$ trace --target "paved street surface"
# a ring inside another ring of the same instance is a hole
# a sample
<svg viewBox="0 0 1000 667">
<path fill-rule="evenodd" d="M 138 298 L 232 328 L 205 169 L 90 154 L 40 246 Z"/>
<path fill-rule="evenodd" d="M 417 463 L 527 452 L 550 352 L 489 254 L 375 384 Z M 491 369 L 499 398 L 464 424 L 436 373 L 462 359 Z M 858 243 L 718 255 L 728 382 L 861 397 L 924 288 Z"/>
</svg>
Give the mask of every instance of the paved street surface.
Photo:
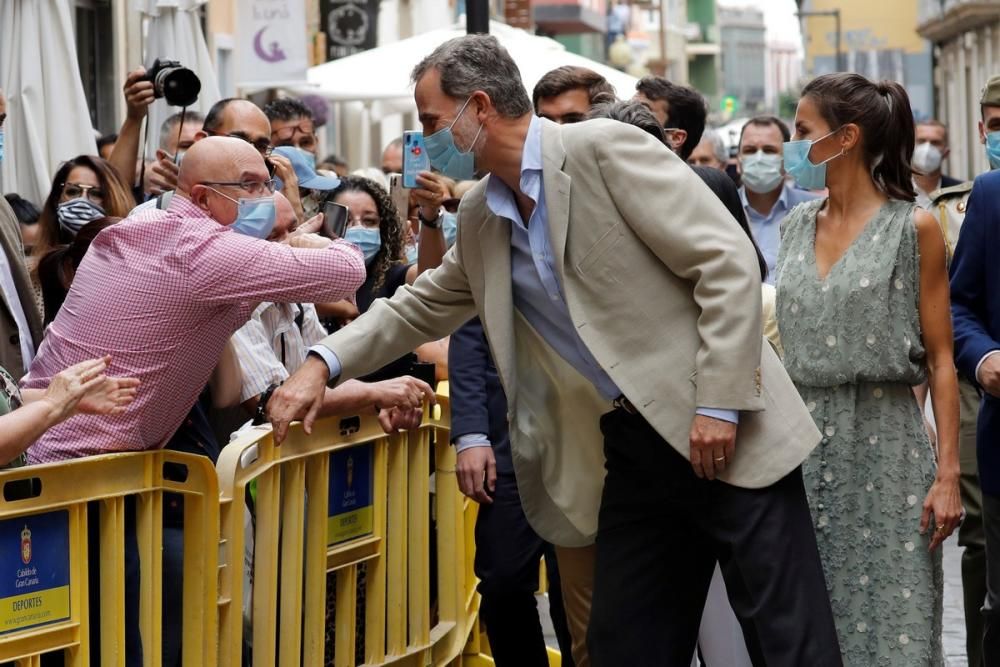
<svg viewBox="0 0 1000 667">
<path fill-rule="evenodd" d="M 945 586 L 944 591 L 944 646 L 947 667 L 968 667 L 965 648 L 965 632 L 961 585 L 960 561 L 961 551 L 957 544 L 957 540 L 954 536 L 945 544 L 944 561 Z M 558 647 L 548 614 L 547 597 L 539 596 L 539 609 L 547 644 L 553 647 Z"/>
</svg>

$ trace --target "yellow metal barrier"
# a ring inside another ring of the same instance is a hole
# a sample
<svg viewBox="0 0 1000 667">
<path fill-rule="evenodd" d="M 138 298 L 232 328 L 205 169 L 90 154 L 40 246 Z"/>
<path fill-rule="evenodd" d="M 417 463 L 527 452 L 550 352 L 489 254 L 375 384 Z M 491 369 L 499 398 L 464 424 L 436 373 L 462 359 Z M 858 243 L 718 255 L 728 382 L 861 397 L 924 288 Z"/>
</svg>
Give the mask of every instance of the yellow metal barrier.
<svg viewBox="0 0 1000 667">
<path fill-rule="evenodd" d="M 256 431 L 226 446 L 218 463 L 221 510 L 221 564 L 219 577 L 220 665 L 239 665 L 246 640 L 251 639 L 253 666 L 323 665 L 326 624 L 333 633 L 333 664 L 337 667 L 364 665 L 462 665 L 492 664 L 478 653 L 478 600 L 473 569 L 475 506 L 460 495 L 455 478 L 455 455 L 448 438 L 450 415 L 446 396 L 418 430 L 385 436 L 374 415 L 319 421 L 311 437 L 295 426 L 282 446 L 274 446 L 270 431 Z M 248 489 L 256 482 L 253 565 L 245 563 Z M 252 604 L 245 606 L 243 598 L 245 567 L 252 567 Z M 327 620 L 327 581 L 333 582 L 334 610 Z M 244 607 L 251 609 L 250 637 L 245 637 Z"/>
<path fill-rule="evenodd" d="M 216 665 L 217 616 L 215 612 L 218 532 L 218 490 L 215 473 L 207 458 L 168 451 L 91 457 L 63 463 L 13 469 L 0 473 L 0 543 L 0 661 L 15 661 L 21 667 L 40 666 L 42 653 L 63 652 L 66 665 L 85 666 L 90 664 L 90 633 L 93 622 L 100 625 L 101 665 L 110 667 L 124 664 L 125 636 L 125 510 L 128 497 L 135 496 L 136 530 L 141 573 L 139 622 L 145 665 L 159 666 L 161 650 L 163 493 L 173 492 L 184 496 L 183 665 L 195 667 Z M 91 618 L 89 607 L 88 505 L 92 502 L 99 516 L 100 618 Z"/>
</svg>

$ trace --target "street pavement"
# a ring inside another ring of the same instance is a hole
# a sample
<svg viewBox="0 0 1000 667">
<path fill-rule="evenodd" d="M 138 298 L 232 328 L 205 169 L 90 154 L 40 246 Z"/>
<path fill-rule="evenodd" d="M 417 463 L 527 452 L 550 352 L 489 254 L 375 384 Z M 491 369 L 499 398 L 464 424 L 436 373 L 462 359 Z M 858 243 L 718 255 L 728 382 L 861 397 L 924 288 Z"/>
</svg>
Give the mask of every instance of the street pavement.
<svg viewBox="0 0 1000 667">
<path fill-rule="evenodd" d="M 957 538 L 953 536 L 944 545 L 944 596 L 943 639 L 946 667 L 968 667 L 965 645 L 965 632 L 960 570 L 961 550 L 957 544 Z M 539 610 L 547 644 L 554 648 L 558 647 L 549 617 L 547 597 L 539 596 Z"/>
</svg>

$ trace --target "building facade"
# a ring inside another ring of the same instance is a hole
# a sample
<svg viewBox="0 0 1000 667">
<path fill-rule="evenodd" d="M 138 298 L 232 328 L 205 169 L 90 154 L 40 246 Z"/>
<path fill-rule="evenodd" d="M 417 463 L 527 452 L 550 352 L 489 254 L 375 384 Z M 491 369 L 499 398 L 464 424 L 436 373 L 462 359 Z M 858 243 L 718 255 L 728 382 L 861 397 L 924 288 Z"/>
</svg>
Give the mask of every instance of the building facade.
<svg viewBox="0 0 1000 667">
<path fill-rule="evenodd" d="M 970 179 L 989 169 L 984 149 L 978 134 L 978 123 L 981 117 L 979 103 L 982 88 L 990 77 L 1000 73 L 1000 4 L 997 0 L 987 1 L 949 0 L 943 3 L 938 0 L 925 0 L 920 4 L 919 33 L 934 44 L 935 64 L 933 81 L 936 101 L 935 116 L 949 127 L 951 151 L 946 171 L 955 178 Z"/>
<path fill-rule="evenodd" d="M 915 115 L 919 118 L 928 117 L 934 113 L 932 83 L 932 55 L 930 43 L 917 32 L 918 3 L 911 0 L 803 0 L 801 4 L 806 76 L 810 78 L 842 69 L 862 74 L 873 80 L 888 79 L 900 82 L 908 92 Z M 842 63 L 838 66 L 836 19 L 830 13 L 839 11 L 841 53 Z M 823 15 L 809 15 L 809 13 L 827 13 Z"/>
<path fill-rule="evenodd" d="M 767 110 L 781 114 L 780 104 L 781 96 L 789 94 L 797 95 L 803 76 L 803 61 L 799 44 L 781 41 L 769 41 L 767 45 L 766 71 L 765 78 L 765 106 Z"/>
<path fill-rule="evenodd" d="M 766 28 L 762 11 L 752 8 L 720 7 L 718 11 L 720 38 L 722 50 L 721 62 L 723 82 L 722 91 L 724 95 L 735 97 L 739 102 L 741 111 L 749 115 L 762 111 L 766 103 L 767 53 Z"/>
</svg>

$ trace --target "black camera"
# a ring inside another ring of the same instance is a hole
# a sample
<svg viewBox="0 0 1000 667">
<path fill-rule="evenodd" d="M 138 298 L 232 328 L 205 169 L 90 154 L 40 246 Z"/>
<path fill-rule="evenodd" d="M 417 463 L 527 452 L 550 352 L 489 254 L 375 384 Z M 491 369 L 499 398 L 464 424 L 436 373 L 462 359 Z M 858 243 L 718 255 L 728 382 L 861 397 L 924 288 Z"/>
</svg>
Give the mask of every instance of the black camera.
<svg viewBox="0 0 1000 667">
<path fill-rule="evenodd" d="M 157 59 L 144 78 L 154 84 L 154 97 L 159 98 L 164 98 L 169 105 L 180 107 L 186 107 L 196 102 L 201 89 L 201 82 L 193 71 L 184 67 L 177 61 L 162 59 Z"/>
</svg>

